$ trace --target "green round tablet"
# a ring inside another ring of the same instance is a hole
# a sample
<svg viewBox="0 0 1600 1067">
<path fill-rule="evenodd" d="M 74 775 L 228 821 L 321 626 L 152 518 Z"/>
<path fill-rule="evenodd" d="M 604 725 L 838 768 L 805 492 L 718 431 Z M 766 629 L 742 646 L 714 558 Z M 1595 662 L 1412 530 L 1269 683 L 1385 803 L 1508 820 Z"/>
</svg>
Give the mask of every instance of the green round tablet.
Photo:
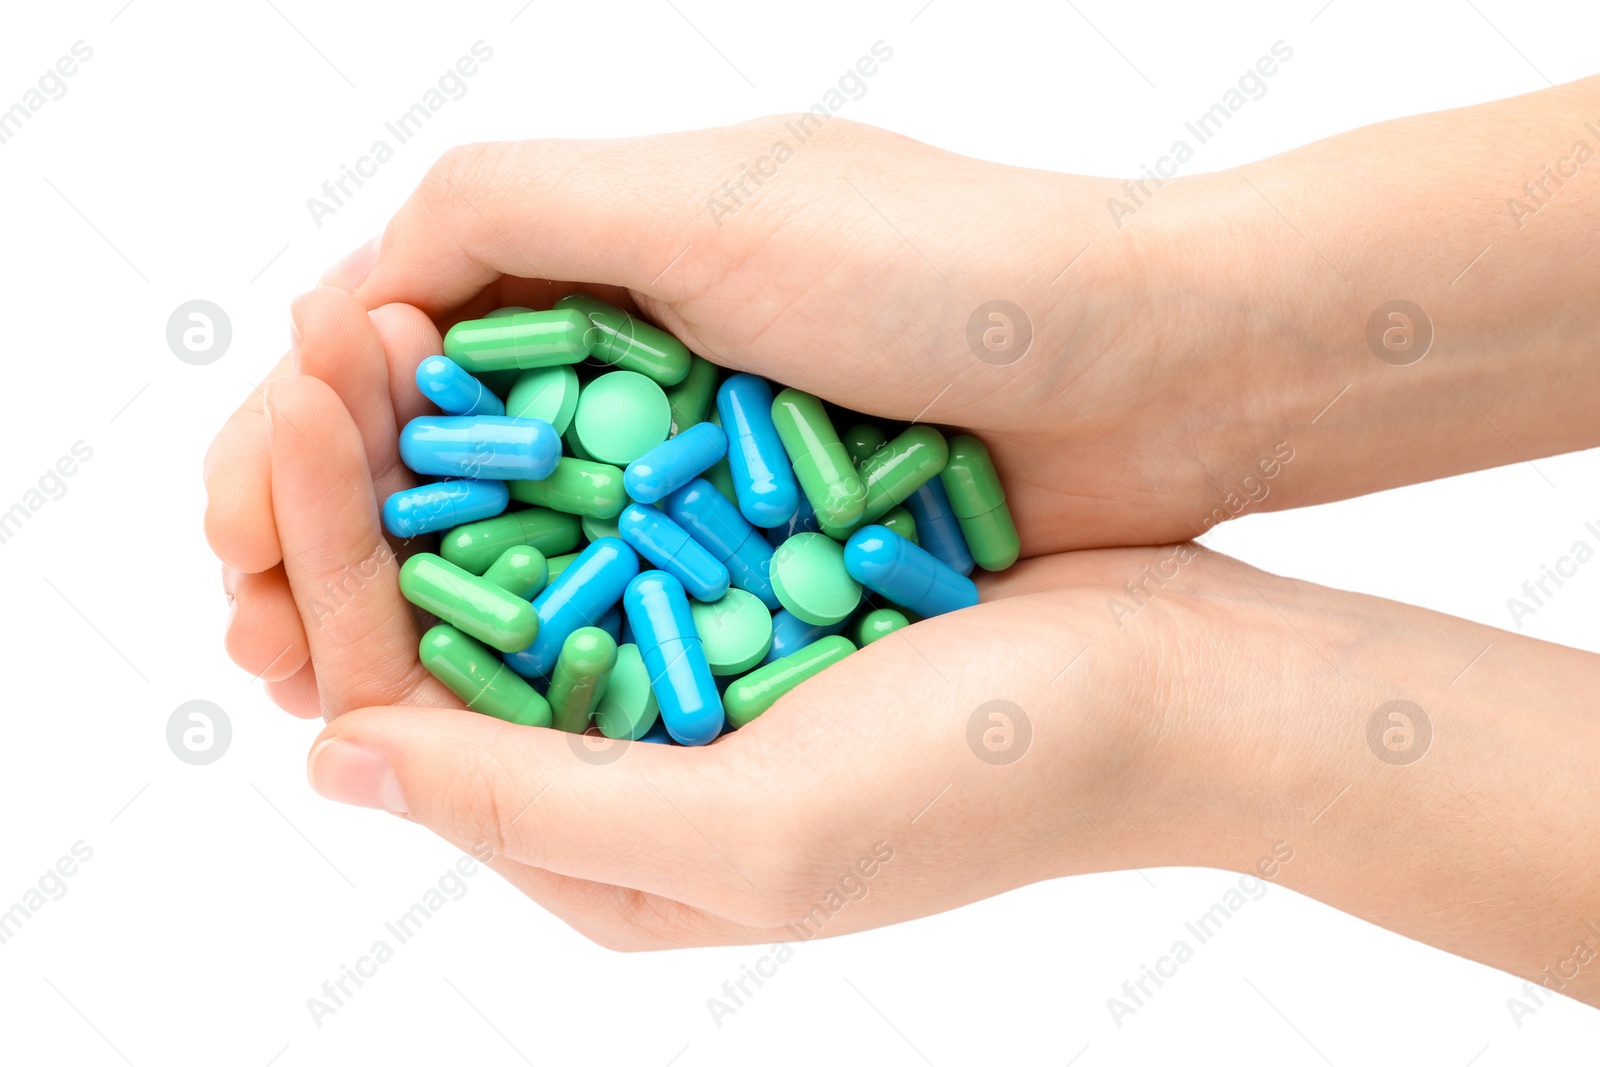
<svg viewBox="0 0 1600 1067">
<path fill-rule="evenodd" d="M 559 435 L 565 433 L 573 418 L 579 399 L 579 383 L 576 371 L 569 364 L 531 369 L 519 372 L 506 399 L 506 414 L 512 417 L 541 419 L 551 424 Z"/>
<path fill-rule="evenodd" d="M 630 371 L 613 371 L 600 375 L 582 389 L 572 427 L 585 450 L 598 461 L 625 466 L 667 439 L 671 423 L 671 405 L 661 387 L 645 375 Z"/>
<path fill-rule="evenodd" d="M 771 647 L 773 626 L 771 614 L 759 598 L 743 590 L 730 588 L 720 599 L 709 603 L 690 601 L 690 613 L 712 674 L 718 676 L 738 675 L 759 664 Z"/>
<path fill-rule="evenodd" d="M 629 642 L 618 647 L 615 663 L 605 690 L 594 711 L 594 722 L 604 736 L 615 739 L 637 740 L 655 725 L 659 712 L 658 703 L 651 686 L 649 674 L 637 645 Z"/>
<path fill-rule="evenodd" d="M 770 575 L 774 591 L 782 606 L 804 622 L 814 625 L 827 626 L 842 622 L 859 605 L 861 588 L 845 569 L 843 546 L 824 534 L 807 532 L 798 534 L 784 541 L 772 558 Z"/>
</svg>

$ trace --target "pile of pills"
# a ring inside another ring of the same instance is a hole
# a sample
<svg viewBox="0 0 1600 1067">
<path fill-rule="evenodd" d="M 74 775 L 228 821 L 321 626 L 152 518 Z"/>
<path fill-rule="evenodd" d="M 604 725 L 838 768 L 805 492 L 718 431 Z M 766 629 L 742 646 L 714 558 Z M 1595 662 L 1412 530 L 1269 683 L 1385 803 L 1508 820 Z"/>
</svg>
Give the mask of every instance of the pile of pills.
<svg viewBox="0 0 1600 1067">
<path fill-rule="evenodd" d="M 400 433 L 400 457 L 413 472 L 442 479 L 391 495 L 381 508 L 385 528 L 399 539 L 438 534 L 438 551 L 412 554 L 399 571 L 404 598 L 440 619 L 420 640 L 420 661 L 471 709 L 521 724 L 696 746 L 749 723 L 797 685 L 862 647 L 918 620 L 976 604 L 973 567 L 997 572 L 1016 562 L 1019 540 L 990 456 L 979 440 L 914 424 L 890 438 L 876 423 L 846 412 L 836 421 L 817 397 L 746 373 L 726 375 L 658 327 L 591 297 L 574 293 L 546 312 L 510 307 L 450 328 L 440 354 L 419 364 L 416 385 L 443 414 L 414 418 Z"/>
</svg>

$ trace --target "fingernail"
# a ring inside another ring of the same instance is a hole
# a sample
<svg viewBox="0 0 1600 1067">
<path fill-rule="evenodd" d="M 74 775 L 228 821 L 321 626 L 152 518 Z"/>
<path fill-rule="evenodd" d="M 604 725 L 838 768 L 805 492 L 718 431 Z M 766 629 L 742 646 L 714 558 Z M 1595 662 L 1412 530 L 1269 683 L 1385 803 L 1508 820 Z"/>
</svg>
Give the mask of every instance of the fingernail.
<svg viewBox="0 0 1600 1067">
<path fill-rule="evenodd" d="M 300 349 L 301 335 L 297 324 L 291 315 L 289 327 L 289 353 L 292 365 L 296 373 L 301 372 L 300 357 Z"/>
<path fill-rule="evenodd" d="M 350 253 L 324 274 L 320 280 L 320 284 L 352 291 L 360 286 L 370 273 L 378 254 L 381 234 L 372 238 Z"/>
<path fill-rule="evenodd" d="M 308 779 L 314 790 L 323 797 L 341 803 L 378 809 L 400 814 L 409 813 L 397 779 L 386 760 L 376 752 L 340 738 L 327 738 L 313 749 L 308 762 Z"/>
</svg>

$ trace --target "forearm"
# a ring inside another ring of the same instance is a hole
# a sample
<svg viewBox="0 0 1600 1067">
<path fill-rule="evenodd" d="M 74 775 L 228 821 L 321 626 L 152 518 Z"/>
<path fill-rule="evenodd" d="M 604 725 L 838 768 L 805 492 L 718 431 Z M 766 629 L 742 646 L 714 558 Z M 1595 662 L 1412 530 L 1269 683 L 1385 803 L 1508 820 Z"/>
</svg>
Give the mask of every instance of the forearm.
<svg viewBox="0 0 1600 1067">
<path fill-rule="evenodd" d="M 1264 507 L 1297 506 L 1600 444 L 1592 397 L 1600 394 L 1600 361 L 1592 357 L 1600 329 L 1600 257 L 1594 254 L 1600 226 L 1600 78 L 1527 96 L 1360 129 L 1243 168 L 1169 182 L 1127 224 L 1147 250 L 1151 300 L 1177 353 L 1201 357 L 1233 386 L 1225 405 L 1208 415 L 1249 444 L 1286 439 L 1297 449 L 1294 464 Z M 1407 300 L 1422 310 L 1407 346 L 1406 321 L 1373 314 L 1394 300 Z"/>
</svg>

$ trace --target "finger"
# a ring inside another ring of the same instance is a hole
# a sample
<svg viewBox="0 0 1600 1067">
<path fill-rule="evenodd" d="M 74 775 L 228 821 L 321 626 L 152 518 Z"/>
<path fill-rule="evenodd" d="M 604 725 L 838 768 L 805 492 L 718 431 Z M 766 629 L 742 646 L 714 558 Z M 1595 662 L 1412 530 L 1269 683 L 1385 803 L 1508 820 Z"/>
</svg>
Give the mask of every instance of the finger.
<svg viewBox="0 0 1600 1067">
<path fill-rule="evenodd" d="M 368 313 L 371 323 L 386 355 L 391 425 L 401 427 L 417 416 L 438 413 L 416 386 L 416 368 L 425 359 L 442 351 L 442 338 L 435 324 L 417 308 L 403 304 L 387 304 Z M 374 468 L 375 481 L 382 495 L 388 491 L 385 480 L 392 477 L 393 471 L 405 471 L 398 459 L 398 451 L 393 447 L 388 454 L 389 469 Z M 412 482 L 408 477 L 403 484 L 397 482 L 393 488 L 402 488 Z"/>
<path fill-rule="evenodd" d="M 770 840 L 783 841 L 789 830 L 777 817 L 766 817 L 783 785 L 769 782 L 756 789 L 731 774 L 718 745 L 689 752 L 641 742 L 628 745 L 616 761 L 598 765 L 582 758 L 583 742 L 557 731 L 512 725 L 474 712 L 372 706 L 331 722 L 313 753 L 308 773 L 318 793 L 345 802 L 402 811 L 449 839 L 488 842 L 496 855 L 557 875 L 629 888 L 682 902 L 744 925 L 776 925 L 797 912 L 773 912 L 789 872 L 770 858 Z"/>
<path fill-rule="evenodd" d="M 398 589 L 398 565 L 379 525 L 379 513 L 358 430 L 332 388 L 314 377 L 297 376 L 274 383 L 268 395 L 274 510 L 285 555 L 285 567 L 317 671 L 324 715 L 331 718 L 355 706 L 398 700 L 447 706 L 459 703 L 422 668 L 417 658 L 418 633 L 414 615 Z"/>
<path fill-rule="evenodd" d="M 268 697 L 281 708 L 297 717 L 307 719 L 319 718 L 322 714 L 316 675 L 312 662 L 308 660 L 295 674 L 284 680 L 267 682 L 265 686 Z"/>
<path fill-rule="evenodd" d="M 285 355 L 229 418 L 208 448 L 203 468 L 207 496 L 205 532 L 209 545 L 222 562 L 248 573 L 265 572 L 283 559 L 272 517 L 269 462 L 262 392 L 271 382 L 293 372 L 290 356 Z"/>
<path fill-rule="evenodd" d="M 531 141 L 468 145 L 449 150 L 432 168 L 384 232 L 372 270 L 355 294 L 368 308 L 395 301 L 411 303 L 436 316 L 464 304 L 502 275 L 610 284 L 660 295 L 658 287 L 680 292 L 695 284 L 688 266 L 667 270 L 687 244 L 695 244 L 697 270 L 717 270 L 711 253 L 721 232 L 701 213 L 686 227 L 683 205 L 704 202 L 707 189 L 718 189 L 750 144 L 750 130 L 729 130 L 616 141 Z"/>
<path fill-rule="evenodd" d="M 279 565 L 256 575 L 225 568 L 224 584 L 233 602 L 225 639 L 228 655 L 241 668 L 266 681 L 280 681 L 296 673 L 306 662 L 309 656 L 305 634 L 283 567 Z"/>
</svg>

